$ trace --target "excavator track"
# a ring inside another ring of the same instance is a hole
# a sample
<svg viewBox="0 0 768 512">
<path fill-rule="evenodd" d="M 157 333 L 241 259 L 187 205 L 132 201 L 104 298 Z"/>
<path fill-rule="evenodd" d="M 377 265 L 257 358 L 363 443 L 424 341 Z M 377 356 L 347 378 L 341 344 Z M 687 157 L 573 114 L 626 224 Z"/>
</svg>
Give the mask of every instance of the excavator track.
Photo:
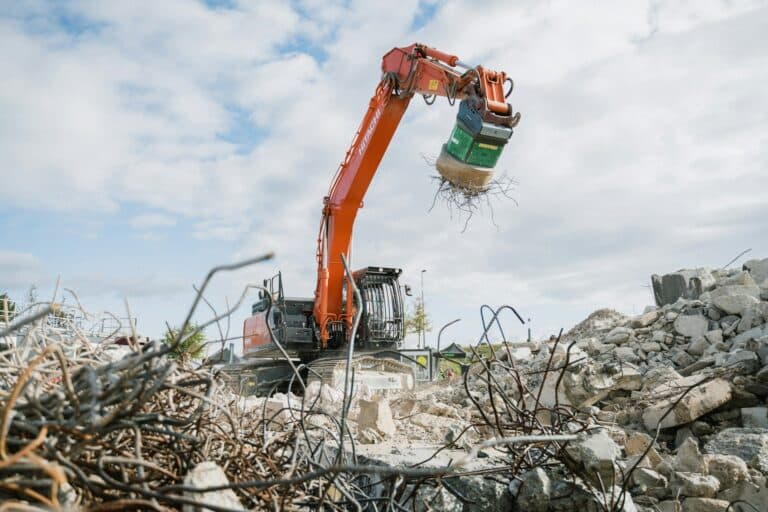
<svg viewBox="0 0 768 512">
<path fill-rule="evenodd" d="M 354 386 L 365 385 L 370 391 L 391 390 L 412 390 L 415 386 L 416 379 L 414 370 L 410 365 L 391 359 L 362 354 L 353 358 L 350 370 L 353 372 L 349 378 L 354 378 Z M 318 381 L 337 389 L 343 389 L 346 372 L 347 359 L 342 357 L 323 357 L 309 364 L 308 382 Z"/>
</svg>

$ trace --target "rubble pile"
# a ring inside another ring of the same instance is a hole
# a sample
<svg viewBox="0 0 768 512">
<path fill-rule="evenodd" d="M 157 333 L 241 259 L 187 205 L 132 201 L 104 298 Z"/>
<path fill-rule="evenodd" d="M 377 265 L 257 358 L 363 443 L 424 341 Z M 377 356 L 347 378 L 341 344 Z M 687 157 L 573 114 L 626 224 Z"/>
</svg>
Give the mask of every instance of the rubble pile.
<svg viewBox="0 0 768 512">
<path fill-rule="evenodd" d="M 489 360 L 475 362 L 464 381 L 430 387 L 388 398 L 395 422 L 390 443 L 396 451 L 407 451 L 409 443 L 445 443 L 469 453 L 485 440 L 537 434 L 577 433 L 577 439 L 566 442 L 552 442 L 526 452 L 514 445 L 486 450 L 490 465 L 505 464 L 510 493 L 519 510 L 640 510 L 685 511 L 768 510 L 768 405 L 768 259 L 748 261 L 740 270 L 685 270 L 653 279 L 658 304 L 633 318 L 608 309 L 598 310 L 559 339 L 539 343 L 531 357 L 529 344 L 506 344 Z M 375 442 L 387 441 L 387 432 L 379 431 Z M 506 510 L 505 505 L 492 506 L 483 510 Z M 525 454 L 536 453 L 540 458 L 527 459 Z"/>
<path fill-rule="evenodd" d="M 768 260 L 751 260 L 738 270 L 685 270 L 652 279 L 657 304 L 634 318 L 611 310 L 598 310 L 564 335 L 539 342 L 517 343 L 504 341 L 489 351 L 471 347 L 472 363 L 466 374 L 405 391 L 369 391 L 363 382 L 350 384 L 351 394 L 317 381 L 306 385 L 298 373 L 289 389 L 265 397 L 239 396 L 212 370 L 169 358 L 170 346 L 157 344 L 116 348 L 110 339 L 95 346 L 77 335 L 56 337 L 37 321 L 20 336 L 3 338 L 0 353 L 0 500 L 21 510 L 319 510 L 606 511 L 768 511 Z"/>
</svg>

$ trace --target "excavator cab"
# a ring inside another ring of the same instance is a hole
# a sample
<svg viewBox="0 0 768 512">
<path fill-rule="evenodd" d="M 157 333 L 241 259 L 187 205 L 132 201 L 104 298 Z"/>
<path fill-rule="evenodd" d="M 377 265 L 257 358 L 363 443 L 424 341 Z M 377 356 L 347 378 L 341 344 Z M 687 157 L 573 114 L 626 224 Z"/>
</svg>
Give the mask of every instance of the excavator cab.
<svg viewBox="0 0 768 512">
<path fill-rule="evenodd" d="M 402 269 L 370 266 L 352 273 L 362 297 L 362 314 L 356 338 L 356 343 L 364 348 L 387 348 L 396 347 L 404 338 L 405 332 L 404 321 L 405 323 L 404 304 L 399 279 Z"/>
<path fill-rule="evenodd" d="M 302 352 L 314 350 L 319 346 L 318 331 L 312 316 L 314 300 L 310 298 L 286 297 L 283 290 L 282 274 L 279 273 L 263 282 L 264 289 L 259 292 L 258 299 L 252 306 L 252 316 L 245 320 L 243 352 L 245 356 L 258 355 L 268 348 L 273 348 L 270 328 L 276 340 L 286 348 Z M 353 273 L 353 277 L 362 297 L 362 311 L 355 341 L 357 347 L 367 349 L 396 348 L 405 336 L 404 320 L 404 304 L 399 279 L 402 269 L 384 267 L 366 267 Z M 350 334 L 343 322 L 330 322 L 328 328 L 331 335 L 328 346 L 332 349 L 342 348 Z"/>
</svg>

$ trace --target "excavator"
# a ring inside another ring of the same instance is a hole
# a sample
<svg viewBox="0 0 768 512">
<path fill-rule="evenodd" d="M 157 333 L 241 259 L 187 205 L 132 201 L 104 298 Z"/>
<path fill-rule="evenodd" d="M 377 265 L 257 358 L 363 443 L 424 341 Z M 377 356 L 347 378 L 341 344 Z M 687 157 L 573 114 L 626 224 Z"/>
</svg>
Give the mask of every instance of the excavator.
<svg viewBox="0 0 768 512">
<path fill-rule="evenodd" d="M 457 56 L 418 43 L 389 51 L 382 59 L 382 76 L 361 123 L 324 199 L 317 243 L 317 277 L 314 296 L 310 298 L 285 296 L 281 272 L 266 281 L 257 301 L 252 306 L 252 315 L 243 322 L 243 361 L 237 374 L 248 376 L 247 392 L 261 392 L 293 375 L 275 351 L 277 343 L 287 353 L 330 384 L 348 364 L 342 352 L 352 342 L 358 355 L 354 361 L 357 378 L 368 372 L 367 384 L 374 389 L 411 388 L 415 385 L 412 365 L 401 363 L 397 356 L 405 335 L 405 308 L 402 288 L 399 282 L 401 269 L 388 266 L 367 266 L 350 273 L 348 267 L 354 222 L 370 184 L 412 98 L 419 93 L 429 106 L 441 95 L 452 105 L 460 101 L 456 124 L 435 165 L 443 178 L 462 189 L 483 187 L 520 118 L 506 101 L 514 83 L 504 73 L 462 63 Z"/>
</svg>

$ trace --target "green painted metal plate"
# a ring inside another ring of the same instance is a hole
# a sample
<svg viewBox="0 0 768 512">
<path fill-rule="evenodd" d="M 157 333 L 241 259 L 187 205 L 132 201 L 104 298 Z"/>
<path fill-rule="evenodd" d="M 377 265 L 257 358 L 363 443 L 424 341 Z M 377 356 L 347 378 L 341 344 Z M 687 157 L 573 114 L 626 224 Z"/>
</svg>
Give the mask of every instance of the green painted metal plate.
<svg viewBox="0 0 768 512">
<path fill-rule="evenodd" d="M 446 147 L 448 153 L 464 163 L 474 140 L 470 133 L 464 130 L 460 125 L 456 124 L 452 133 L 448 140 Z"/>
<path fill-rule="evenodd" d="M 447 152 L 455 158 L 472 166 L 491 168 L 495 166 L 502 152 L 504 146 L 487 142 L 481 142 L 476 139 L 457 122 L 446 145 Z"/>
<path fill-rule="evenodd" d="M 474 166 L 491 168 L 495 166 L 500 156 L 503 149 L 503 146 L 479 142 L 474 142 L 471 147 L 469 154 L 466 160 L 467 163 Z"/>
</svg>

